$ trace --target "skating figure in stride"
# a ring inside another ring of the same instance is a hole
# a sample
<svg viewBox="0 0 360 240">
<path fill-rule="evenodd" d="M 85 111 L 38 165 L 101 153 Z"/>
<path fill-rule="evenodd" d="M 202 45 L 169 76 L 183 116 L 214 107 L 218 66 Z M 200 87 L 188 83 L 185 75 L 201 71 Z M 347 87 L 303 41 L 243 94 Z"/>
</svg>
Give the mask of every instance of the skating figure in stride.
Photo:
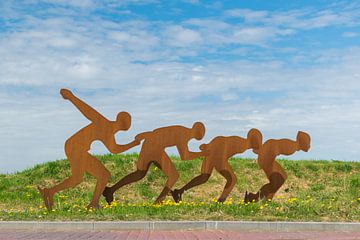
<svg viewBox="0 0 360 240">
<path fill-rule="evenodd" d="M 262 136 L 259 130 L 255 129 L 251 129 L 247 134 L 247 138 L 243 138 L 236 136 L 230 136 L 226 137 L 222 136 L 215 137 L 210 143 L 201 145 L 199 149 L 209 151 L 209 154 L 202 163 L 201 170 L 201 174 L 194 178 L 188 183 L 180 189 L 176 189 L 171 192 L 175 202 L 178 202 L 182 200 L 182 194 L 186 191 L 194 187 L 205 183 L 209 178 L 214 168 L 218 172 L 227 180 L 226 184 L 221 195 L 218 199 L 218 202 L 224 202 L 236 184 L 237 178 L 227 160 L 236 154 L 242 153 L 249 149 L 257 150 L 261 147 Z"/>
<path fill-rule="evenodd" d="M 270 139 L 265 142 L 260 148 L 258 152 L 254 152 L 258 154 L 258 163 L 265 173 L 270 183 L 263 185 L 257 193 L 248 193 L 247 190 L 245 194 L 244 201 L 247 202 L 257 201 L 260 199 L 272 199 L 276 193 L 284 183 L 287 178 L 287 175 L 285 171 L 278 162 L 275 161 L 277 156 L 282 155 L 291 155 L 300 150 L 307 152 L 310 148 L 310 142 L 311 140 L 309 134 L 299 131 L 297 135 L 296 141 L 288 139 Z"/>
<path fill-rule="evenodd" d="M 87 152 L 90 150 L 92 142 L 98 140 L 104 144 L 110 152 L 115 154 L 118 153 L 123 152 L 135 146 L 140 144 L 140 141 L 135 140 L 128 144 L 124 145 L 117 145 L 114 135 L 120 130 L 125 131 L 129 129 L 131 125 L 131 116 L 126 112 L 119 112 L 115 121 L 111 121 L 107 119 L 91 107 L 78 98 L 69 90 L 61 88 L 60 93 L 64 99 L 69 100 L 85 117 L 91 121 L 91 123 L 80 130 L 68 139 L 65 143 L 65 152 L 71 168 L 71 176 L 62 182 L 50 188 L 38 188 L 48 210 L 52 209 L 54 203 L 53 198 L 54 194 L 62 190 L 69 188 L 74 187 L 83 181 L 83 176 L 86 171 L 97 179 L 97 181 L 93 197 L 91 202 L 87 207 L 99 208 L 99 199 L 110 177 L 110 173 L 100 161 Z"/>
<path fill-rule="evenodd" d="M 106 187 L 103 194 L 109 204 L 113 201 L 113 195 L 116 190 L 128 184 L 141 180 L 146 174 L 151 164 L 154 163 L 166 175 L 167 179 L 165 186 L 155 202 L 156 204 L 160 204 L 168 194 L 175 183 L 178 179 L 179 175 L 173 163 L 165 151 L 165 148 L 176 146 L 182 160 L 191 160 L 199 157 L 204 156 L 205 152 L 191 152 L 188 148 L 188 142 L 192 139 L 201 140 L 205 133 L 205 127 L 200 121 L 193 124 L 192 128 L 187 128 L 179 125 L 160 128 L 151 131 L 138 134 L 135 138 L 137 140 L 144 140 L 139 156 L 138 160 L 136 164 L 137 170 L 124 177 L 111 187 Z"/>
</svg>

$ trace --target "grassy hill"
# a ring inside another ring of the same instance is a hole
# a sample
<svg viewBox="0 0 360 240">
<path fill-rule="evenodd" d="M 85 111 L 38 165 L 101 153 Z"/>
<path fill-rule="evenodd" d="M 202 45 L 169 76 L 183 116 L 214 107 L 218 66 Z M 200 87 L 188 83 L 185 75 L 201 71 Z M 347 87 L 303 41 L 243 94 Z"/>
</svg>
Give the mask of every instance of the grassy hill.
<svg viewBox="0 0 360 240">
<path fill-rule="evenodd" d="M 278 160 L 288 173 L 289 178 L 272 201 L 247 204 L 242 203 L 245 190 L 255 192 L 267 181 L 265 175 L 259 168 L 254 160 L 234 158 L 229 161 L 238 176 L 238 181 L 227 202 L 221 205 L 214 202 L 220 194 L 226 181 L 218 173 L 214 172 L 209 181 L 205 184 L 190 190 L 183 195 L 184 202 L 180 204 L 174 204 L 170 195 L 162 206 L 152 204 L 162 189 L 166 179 L 160 170 L 153 166 L 143 180 L 120 189 L 115 196 L 115 203 L 109 207 L 101 198 L 102 209 L 96 211 L 86 210 L 86 205 L 90 202 L 96 179 L 88 175 L 84 175 L 84 182 L 75 188 L 63 191 L 55 196 L 55 204 L 53 212 L 47 212 L 36 188 L 37 186 L 48 187 L 60 182 L 70 174 L 68 160 L 59 160 L 38 165 L 32 168 L 13 174 L 0 174 L 0 220 L 161 220 L 256 220 L 317 221 L 345 221 L 360 222 L 360 162 L 316 161 L 300 161 Z M 112 173 L 111 184 L 135 169 L 134 164 L 138 156 L 134 154 L 126 155 L 109 155 L 97 156 Z M 200 169 L 201 159 L 190 161 L 181 161 L 176 156 L 172 158 L 180 174 L 180 178 L 175 187 L 180 187 L 198 174 Z"/>
</svg>

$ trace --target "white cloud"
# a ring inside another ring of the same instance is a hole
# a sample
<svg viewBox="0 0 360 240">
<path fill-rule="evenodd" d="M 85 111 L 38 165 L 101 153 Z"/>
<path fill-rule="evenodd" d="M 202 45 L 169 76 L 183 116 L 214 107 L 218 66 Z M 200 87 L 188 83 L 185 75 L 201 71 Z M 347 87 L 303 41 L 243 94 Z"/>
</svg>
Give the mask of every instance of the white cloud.
<svg viewBox="0 0 360 240">
<path fill-rule="evenodd" d="M 96 5 L 95 1 L 91 0 L 41 0 L 46 3 L 57 4 L 69 6 L 76 7 L 84 8 L 88 8 L 95 7 Z"/>
<path fill-rule="evenodd" d="M 186 3 L 195 4 L 196 5 L 201 3 L 200 0 L 184 0 L 182 1 Z"/>
<path fill-rule="evenodd" d="M 232 17 L 240 17 L 245 19 L 245 21 L 249 21 L 251 22 L 261 20 L 267 17 L 269 13 L 266 11 L 255 11 L 248 9 L 229 9 L 231 10 L 227 10 L 223 13 L 227 16 Z"/>
<path fill-rule="evenodd" d="M 224 11 L 224 16 L 231 18 L 242 18 L 245 22 L 252 23 L 260 23 L 273 26 L 274 27 L 283 27 L 291 29 L 313 29 L 339 25 L 346 26 L 358 26 L 359 22 L 360 14 L 356 7 L 354 8 L 342 8 L 334 10 L 330 9 L 321 10 L 317 9 L 304 9 L 284 11 L 276 11 L 272 12 L 264 11 L 259 11 L 247 9 L 231 9 Z"/>
<path fill-rule="evenodd" d="M 358 35 L 358 33 L 354 32 L 345 32 L 341 34 L 343 35 L 342 36 L 346 38 L 351 38 L 359 36 Z"/>
<path fill-rule="evenodd" d="M 169 26 L 171 27 L 167 27 L 164 34 L 165 36 L 168 40 L 169 45 L 178 46 L 190 46 L 194 44 L 198 44 L 202 42 L 202 38 L 200 34 L 197 31 L 190 29 L 185 28 L 181 26 Z"/>
<path fill-rule="evenodd" d="M 258 27 L 254 27 L 250 28 L 248 27 L 246 28 L 240 28 L 236 29 L 233 33 L 233 40 L 234 42 L 243 43 L 261 43 L 277 34 L 275 30 L 271 28 Z"/>
</svg>

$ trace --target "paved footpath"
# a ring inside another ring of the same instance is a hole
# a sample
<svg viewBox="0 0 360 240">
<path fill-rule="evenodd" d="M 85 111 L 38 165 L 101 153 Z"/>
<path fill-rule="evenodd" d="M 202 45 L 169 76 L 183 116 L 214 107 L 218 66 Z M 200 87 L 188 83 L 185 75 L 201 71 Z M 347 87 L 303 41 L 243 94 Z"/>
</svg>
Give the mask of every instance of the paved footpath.
<svg viewBox="0 0 360 240">
<path fill-rule="evenodd" d="M 257 240 L 276 240 L 280 239 L 285 240 L 360 240 L 360 232 L 325 232 L 321 231 L 301 232 L 244 232 L 216 230 L 179 231 L 144 231 L 140 230 L 130 231 L 88 231 L 80 230 L 64 231 L 24 230 L 0 230 L 0 239 L 3 240 L 80 240 L 84 239 L 123 240 L 130 240 L 135 239 L 139 240 L 146 239 L 175 239 L 188 240 L 197 239 L 199 240 L 204 239 L 209 240 L 213 239 L 222 240 L 232 239 Z"/>
</svg>

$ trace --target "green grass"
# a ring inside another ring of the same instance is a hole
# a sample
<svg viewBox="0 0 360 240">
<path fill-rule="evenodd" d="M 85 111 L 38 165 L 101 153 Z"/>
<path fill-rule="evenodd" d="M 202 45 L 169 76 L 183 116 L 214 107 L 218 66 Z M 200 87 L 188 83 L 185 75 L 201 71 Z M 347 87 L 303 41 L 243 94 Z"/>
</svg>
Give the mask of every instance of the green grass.
<svg viewBox="0 0 360 240">
<path fill-rule="evenodd" d="M 175 204 L 169 195 L 163 205 L 152 205 L 165 183 L 166 179 L 160 170 L 153 166 L 143 180 L 120 189 L 115 195 L 115 203 L 109 207 L 101 197 L 101 209 L 96 211 L 86 210 L 86 205 L 90 202 L 95 185 L 95 179 L 86 174 L 83 183 L 72 189 L 66 190 L 55 195 L 55 202 L 54 211 L 46 212 L 36 186 L 49 187 L 60 182 L 70 174 L 68 161 L 62 160 L 41 164 L 29 169 L 13 174 L 0 174 L 0 220 L 235 220 L 298 221 L 339 221 L 360 222 L 360 162 L 318 161 L 301 161 L 279 160 L 280 164 L 285 168 L 290 177 L 276 195 L 273 201 L 244 204 L 242 200 L 246 190 L 255 192 L 268 181 L 253 159 L 245 159 L 233 158 L 229 161 L 237 175 L 238 181 L 227 202 L 223 204 L 215 203 L 226 181 L 215 171 L 209 181 L 205 184 L 190 190 L 183 195 L 184 202 L 180 204 Z M 121 178 L 135 169 L 134 165 L 138 156 L 134 154 L 126 155 L 109 155 L 97 156 L 112 173 L 110 182 L 114 183 Z M 174 162 L 180 174 L 180 178 L 175 187 L 180 187 L 199 173 L 201 163 L 201 159 L 190 161 L 181 161 L 176 157 L 172 157 Z"/>
</svg>

